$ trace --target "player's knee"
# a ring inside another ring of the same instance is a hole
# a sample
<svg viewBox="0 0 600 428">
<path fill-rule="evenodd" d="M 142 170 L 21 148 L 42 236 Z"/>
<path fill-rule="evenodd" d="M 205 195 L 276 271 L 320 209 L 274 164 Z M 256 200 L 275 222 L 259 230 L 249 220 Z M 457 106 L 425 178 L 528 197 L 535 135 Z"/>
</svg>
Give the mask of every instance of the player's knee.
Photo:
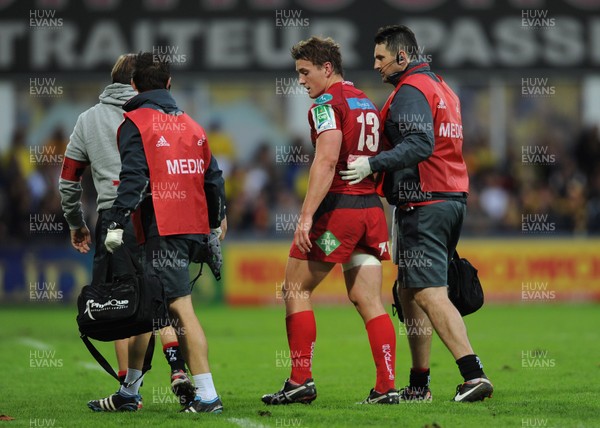
<svg viewBox="0 0 600 428">
<path fill-rule="evenodd" d="M 348 292 L 348 297 L 351 303 L 357 308 L 361 307 L 360 306 L 361 301 L 360 296 L 356 295 L 359 293 Z"/>
<path fill-rule="evenodd" d="M 421 308 L 427 312 L 427 309 L 431 306 L 432 302 L 431 295 L 427 290 L 429 289 L 425 288 L 421 289 L 414 293 L 414 300 L 417 305 Z"/>
<path fill-rule="evenodd" d="M 428 287 L 420 289 L 414 293 L 414 300 L 417 304 L 420 307 L 426 312 L 431 309 L 439 308 L 440 304 L 441 304 L 448 300 L 446 288 L 444 287 Z"/>
</svg>

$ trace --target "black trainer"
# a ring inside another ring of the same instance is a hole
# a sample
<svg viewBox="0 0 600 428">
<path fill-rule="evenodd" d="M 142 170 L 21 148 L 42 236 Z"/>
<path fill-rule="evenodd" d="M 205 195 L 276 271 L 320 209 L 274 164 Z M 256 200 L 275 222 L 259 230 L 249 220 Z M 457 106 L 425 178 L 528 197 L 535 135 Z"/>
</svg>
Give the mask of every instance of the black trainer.
<svg viewBox="0 0 600 428">
<path fill-rule="evenodd" d="M 432 395 L 430 389 L 427 387 L 416 387 L 406 386 L 400 390 L 400 401 L 405 402 L 432 402 Z"/>
<path fill-rule="evenodd" d="M 92 400 L 87 403 L 87 406 L 92 410 L 96 412 L 107 412 L 130 411 L 136 411 L 142 408 L 142 398 L 140 395 L 130 396 L 124 396 L 118 392 L 105 398 L 97 400 Z"/>
<path fill-rule="evenodd" d="M 194 400 L 196 394 L 195 392 L 195 388 L 186 372 L 181 370 L 173 370 L 171 373 L 171 388 L 173 393 L 178 397 L 180 404 L 184 406 Z"/>
<path fill-rule="evenodd" d="M 196 399 L 188 403 L 180 412 L 187 413 L 211 413 L 220 414 L 223 410 L 223 406 L 219 396 L 213 400 L 208 402 Z"/>
<path fill-rule="evenodd" d="M 473 379 L 457 386 L 456 395 L 451 401 L 460 402 L 469 402 L 482 401 L 486 398 L 492 398 L 493 386 L 487 377 L 482 377 L 480 378 Z"/>
<path fill-rule="evenodd" d="M 380 393 L 371 388 L 369 396 L 359 404 L 399 404 L 399 393 L 396 389 L 391 389 L 384 393 Z"/>
<path fill-rule="evenodd" d="M 298 403 L 309 404 L 316 399 L 317 395 L 316 387 L 312 378 L 310 378 L 300 385 L 295 385 L 291 383 L 289 379 L 286 380 L 282 389 L 276 393 L 263 395 L 262 398 L 263 403 L 270 405 L 282 405 L 294 403 Z"/>
</svg>

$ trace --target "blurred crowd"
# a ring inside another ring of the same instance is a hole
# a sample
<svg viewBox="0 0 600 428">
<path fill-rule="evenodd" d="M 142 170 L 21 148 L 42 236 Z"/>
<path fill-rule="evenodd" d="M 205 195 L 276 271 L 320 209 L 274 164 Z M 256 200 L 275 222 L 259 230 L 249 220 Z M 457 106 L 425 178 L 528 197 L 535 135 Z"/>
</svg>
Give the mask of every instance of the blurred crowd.
<svg viewBox="0 0 600 428">
<path fill-rule="evenodd" d="M 600 233 L 600 130 L 595 126 L 580 132 L 566 150 L 550 137 L 539 142 L 509 150 L 506 159 L 499 162 L 490 149 L 485 139 L 476 139 L 469 144 L 465 144 L 464 153 L 470 175 L 470 189 L 467 214 L 462 232 L 468 236 L 518 234 L 529 233 L 525 224 L 535 218 L 549 226 L 545 230 L 561 235 L 590 235 Z M 531 155 L 532 147 L 545 148 L 546 155 Z"/>
<path fill-rule="evenodd" d="M 519 236 L 523 234 L 523 218 L 529 215 L 539 215 L 540 220 L 553 226 L 548 230 L 556 235 L 591 235 L 600 233 L 600 131 L 597 126 L 583 129 L 572 123 L 565 133 L 556 132 L 551 125 L 539 129 L 535 140 L 517 141 L 510 132 L 506 153 L 500 155 L 492 150 L 485 133 L 465 126 L 464 156 L 469 169 L 470 189 L 467 214 L 463 230 L 464 236 Z M 225 174 L 230 237 L 240 239 L 288 239 L 292 236 L 307 186 L 308 173 L 314 150 L 306 136 L 294 137 L 288 144 L 278 145 L 265 141 L 256 143 L 251 157 L 239 158 L 236 153 L 236 142 L 216 121 L 207 127 L 209 143 Z M 17 129 L 8 149 L 0 155 L 0 242 L 68 241 L 68 227 L 63 219 L 57 185 L 64 151 L 71 131 L 57 127 L 41 146 L 29 146 L 25 129 Z M 95 224 L 96 195 L 89 171 L 83 178 L 83 206 L 88 224 Z M 560 118 L 542 117 L 543 123 L 556 124 Z M 539 156 L 530 156 L 536 151 Z"/>
</svg>

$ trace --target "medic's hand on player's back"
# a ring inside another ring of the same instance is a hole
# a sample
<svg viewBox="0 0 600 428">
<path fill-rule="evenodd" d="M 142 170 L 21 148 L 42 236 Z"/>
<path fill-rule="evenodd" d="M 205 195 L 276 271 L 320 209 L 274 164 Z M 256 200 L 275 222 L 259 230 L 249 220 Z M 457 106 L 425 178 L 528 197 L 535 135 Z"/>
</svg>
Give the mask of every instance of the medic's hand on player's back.
<svg viewBox="0 0 600 428">
<path fill-rule="evenodd" d="M 360 183 L 364 178 L 372 174 L 368 156 L 359 156 L 353 161 L 348 163 L 348 170 L 344 171 L 340 171 L 340 175 L 342 176 L 342 180 L 353 180 L 348 184 L 352 185 Z"/>
</svg>

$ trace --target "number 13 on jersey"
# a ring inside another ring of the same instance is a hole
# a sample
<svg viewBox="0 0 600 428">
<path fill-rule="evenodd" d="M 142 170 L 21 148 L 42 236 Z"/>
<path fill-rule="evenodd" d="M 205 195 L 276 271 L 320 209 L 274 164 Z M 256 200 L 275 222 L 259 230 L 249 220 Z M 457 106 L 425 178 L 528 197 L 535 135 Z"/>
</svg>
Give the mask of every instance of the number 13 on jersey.
<svg viewBox="0 0 600 428">
<path fill-rule="evenodd" d="M 377 152 L 379 143 L 379 115 L 370 111 L 368 112 L 363 112 L 356 118 L 357 122 L 361 124 L 361 129 L 358 144 L 358 151 L 365 151 L 365 145 L 368 150 L 372 152 Z"/>
</svg>

